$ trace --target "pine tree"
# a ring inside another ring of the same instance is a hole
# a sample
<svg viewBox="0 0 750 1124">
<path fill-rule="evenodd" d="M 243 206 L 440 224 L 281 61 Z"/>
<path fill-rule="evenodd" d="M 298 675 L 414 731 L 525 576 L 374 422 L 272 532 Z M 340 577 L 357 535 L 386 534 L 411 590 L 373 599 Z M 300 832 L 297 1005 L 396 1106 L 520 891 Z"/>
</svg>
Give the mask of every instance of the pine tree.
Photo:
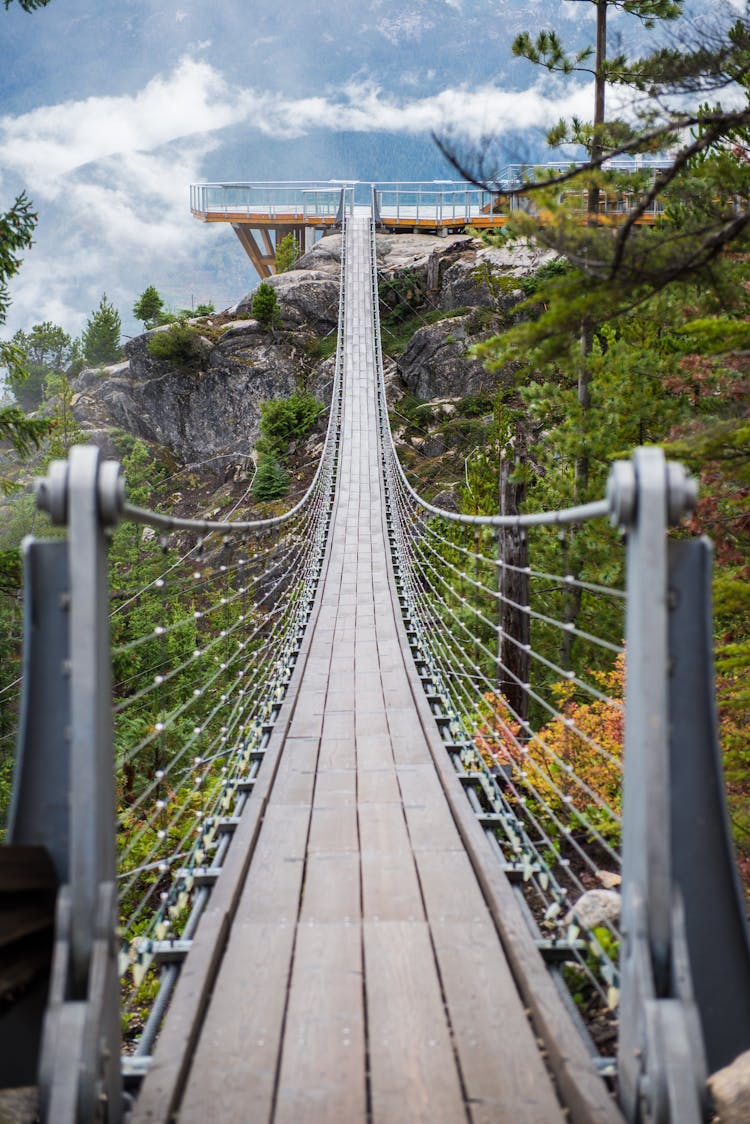
<svg viewBox="0 0 750 1124">
<path fill-rule="evenodd" d="M 12 371 L 8 379 L 17 400 L 24 409 L 34 410 L 41 406 L 45 395 L 45 381 L 50 373 L 62 375 L 67 372 L 74 357 L 73 341 L 61 326 L 46 321 L 35 325 L 27 332 L 20 330 L 13 336 L 12 344 L 20 349 L 25 356 L 26 372 Z"/>
<path fill-rule="evenodd" d="M 607 83 L 631 83 L 636 72 L 623 51 L 607 59 L 607 20 L 610 9 L 622 11 L 641 20 L 645 27 L 652 28 L 657 20 L 670 21 L 681 16 L 683 0 L 574 0 L 593 5 L 596 11 L 596 25 L 595 46 L 586 45 L 573 53 L 567 52 L 555 30 L 543 30 L 534 39 L 527 31 L 518 35 L 512 45 L 513 53 L 547 69 L 567 75 L 580 73 L 592 75 L 594 82 L 594 103 L 591 125 L 578 121 L 560 122 L 550 136 L 550 143 L 579 143 L 587 150 L 591 163 L 597 165 L 613 138 L 606 125 L 605 102 Z M 591 215 L 598 212 L 599 188 L 595 179 L 590 182 L 588 194 L 588 210 Z"/>
<path fill-rule="evenodd" d="M 10 301 L 7 282 L 17 273 L 21 263 L 20 253 L 30 247 L 37 217 L 28 198 L 23 193 L 16 198 L 8 211 L 0 214 L 0 326 L 5 322 Z M 10 440 L 18 453 L 24 455 L 40 443 L 42 437 L 49 431 L 50 425 L 48 419 L 29 419 L 17 405 L 0 407 L 0 438 Z M 28 375 L 23 349 L 15 342 L 0 341 L 0 364 L 7 369 L 11 385 L 21 385 Z"/>
<path fill-rule="evenodd" d="M 133 307 L 133 313 L 136 318 L 144 323 L 145 328 L 151 327 L 156 323 L 164 307 L 164 302 L 154 285 L 149 285 L 141 294 Z"/>
<path fill-rule="evenodd" d="M 280 241 L 276 248 L 275 257 L 275 272 L 278 274 L 285 272 L 293 268 L 300 255 L 300 245 L 294 235 L 290 232 Z"/>
<path fill-rule="evenodd" d="M 262 327 L 272 329 L 282 320 L 277 295 L 274 288 L 266 282 L 261 282 L 254 294 L 251 305 L 251 314 Z"/>
<path fill-rule="evenodd" d="M 121 319 L 119 314 L 103 293 L 99 306 L 90 316 L 82 336 L 82 343 L 84 358 L 87 364 L 91 366 L 107 365 L 116 362 L 121 356 L 120 343 Z"/>
<path fill-rule="evenodd" d="M 257 500 L 268 501 L 279 498 L 287 493 L 289 486 L 289 480 L 288 476 L 277 460 L 273 456 L 268 455 L 261 457 L 252 485 L 252 494 Z"/>
</svg>

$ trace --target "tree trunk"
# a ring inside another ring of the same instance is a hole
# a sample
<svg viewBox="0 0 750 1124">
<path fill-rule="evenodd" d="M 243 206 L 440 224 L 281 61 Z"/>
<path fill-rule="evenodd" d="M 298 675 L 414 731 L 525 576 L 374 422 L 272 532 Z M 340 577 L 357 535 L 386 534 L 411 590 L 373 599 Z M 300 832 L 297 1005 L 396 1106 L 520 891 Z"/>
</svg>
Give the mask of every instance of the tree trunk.
<svg viewBox="0 0 750 1124">
<path fill-rule="evenodd" d="M 499 619 L 498 669 L 497 686 L 516 716 L 523 721 L 527 721 L 529 709 L 529 692 L 521 685 L 529 682 L 530 656 L 525 646 L 530 643 L 530 616 L 517 606 L 529 606 L 529 575 L 525 572 L 518 572 L 528 566 L 528 540 L 526 529 L 514 527 L 501 527 L 498 533 L 499 561 L 505 564 L 498 567 L 498 587 L 501 595 Z M 518 515 L 525 496 L 526 484 L 511 482 L 510 478 L 518 460 L 513 464 L 503 454 L 500 461 L 499 495 L 501 515 Z"/>
<path fill-rule="evenodd" d="M 597 10 L 596 47 L 594 71 L 595 90 L 593 132 L 590 154 L 591 162 L 599 160 L 603 152 L 602 133 L 605 117 L 605 94 L 606 84 L 604 68 L 606 61 L 606 36 L 607 10 L 610 0 L 596 0 Z M 590 220 L 598 214 L 600 195 L 599 187 L 592 181 L 589 186 L 588 197 L 588 212 Z"/>
</svg>

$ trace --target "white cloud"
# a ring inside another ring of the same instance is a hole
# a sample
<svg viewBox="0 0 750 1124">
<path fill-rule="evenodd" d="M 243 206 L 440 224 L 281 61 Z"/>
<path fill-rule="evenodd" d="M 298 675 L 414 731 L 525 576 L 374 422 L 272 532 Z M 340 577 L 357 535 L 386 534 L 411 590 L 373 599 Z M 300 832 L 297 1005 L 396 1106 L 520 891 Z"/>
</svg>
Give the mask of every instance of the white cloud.
<svg viewBox="0 0 750 1124">
<path fill-rule="evenodd" d="M 136 96 L 112 97 L 106 96 L 42 107 L 18 116 L 0 118 L 0 165 L 35 184 L 35 193 L 53 199 L 62 187 L 61 180 L 75 170 L 111 155 L 126 156 L 133 153 L 150 151 L 179 138 L 222 128 L 240 119 L 242 114 L 220 74 L 208 64 L 185 58 L 170 76 L 153 78 Z"/>
<path fill-rule="evenodd" d="M 76 332 L 104 289 L 122 310 L 130 306 L 141 287 L 158 279 L 165 260 L 189 277 L 195 247 L 205 244 L 205 232 L 189 215 L 187 185 L 202 178 L 206 156 L 221 140 L 222 129 L 240 124 L 273 137 L 295 137 L 320 130 L 403 133 L 459 131 L 469 126 L 472 138 L 549 125 L 565 114 L 587 115 L 591 94 L 585 86 L 536 85 L 523 92 L 504 91 L 494 86 L 450 88 L 430 97 L 394 96 L 371 84 L 358 82 L 317 97 L 292 98 L 250 88 L 230 89 L 220 72 L 207 63 L 187 57 L 170 73 L 156 77 L 134 96 L 104 96 L 43 107 L 21 115 L 0 117 L 0 167 L 4 169 L 3 196 L 27 182 L 41 217 L 36 242 L 12 288 L 13 305 L 5 332 L 49 318 Z"/>
<path fill-rule="evenodd" d="M 317 130 L 412 133 L 449 128 L 464 129 L 472 136 L 547 125 L 567 113 L 586 113 L 591 95 L 587 87 L 536 84 L 525 91 L 507 91 L 493 85 L 452 87 L 427 97 L 396 97 L 369 83 L 351 83 L 337 93 L 294 99 L 250 88 L 230 89 L 220 73 L 208 63 L 185 58 L 171 74 L 154 78 L 136 96 L 106 96 L 42 107 L 18 116 L 0 118 L 0 165 L 34 185 L 35 197 L 54 199 L 69 190 L 71 178 L 100 179 L 103 167 L 115 178 L 141 178 L 141 189 L 163 192 L 170 169 L 172 182 L 189 167 L 175 167 L 173 154 L 157 155 L 175 141 L 190 167 L 222 129 L 243 122 L 270 136 L 295 137 Z"/>
</svg>

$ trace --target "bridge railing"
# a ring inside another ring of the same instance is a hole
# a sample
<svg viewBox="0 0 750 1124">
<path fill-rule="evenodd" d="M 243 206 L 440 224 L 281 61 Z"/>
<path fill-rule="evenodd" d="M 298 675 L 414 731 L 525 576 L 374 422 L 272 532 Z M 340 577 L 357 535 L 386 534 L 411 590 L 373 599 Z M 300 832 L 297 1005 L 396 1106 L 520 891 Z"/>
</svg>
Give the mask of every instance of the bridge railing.
<svg viewBox="0 0 750 1124">
<path fill-rule="evenodd" d="M 464 182 L 436 181 L 419 183 L 398 182 L 388 183 L 376 183 L 372 185 L 376 213 L 380 219 L 407 225 L 412 222 L 416 225 L 421 224 L 450 225 L 462 223 L 468 224 L 491 211 L 494 195 Z"/>
<path fill-rule="evenodd" d="M 716 726 L 711 655 L 710 544 L 667 535 L 695 503 L 695 484 L 657 448 L 637 449 L 631 461 L 615 462 L 603 500 L 567 510 L 526 514 L 470 515 L 437 507 L 418 495 L 400 461 L 391 431 L 382 359 L 380 363 L 380 422 L 394 574 L 412 652 L 433 713 L 475 813 L 522 900 L 541 952 L 567 985 L 606 1070 L 616 1071 L 622 1105 L 629 1120 L 699 1121 L 708 1110 L 706 1076 L 750 1046 L 750 946 L 729 831 Z M 498 495 L 513 497 L 509 450 L 499 450 L 497 460 L 485 457 L 484 472 L 495 476 Z M 719 967 L 708 949 L 713 939 L 731 951 Z M 375 331 L 379 334 L 377 282 L 374 278 Z M 617 1042 L 617 1065 L 607 1060 Z"/>
<path fill-rule="evenodd" d="M 30 1040 L 44 1120 L 120 1120 L 123 1114 L 122 1077 L 135 1083 L 145 1070 L 184 959 L 230 847 L 232 836 L 258 778 L 313 606 L 330 523 L 339 458 L 342 360 L 340 350 L 335 363 L 327 428 L 317 469 L 302 499 L 282 515 L 252 520 L 181 519 L 128 504 L 116 462 L 102 461 L 96 447 L 76 447 L 37 484 L 37 501 L 56 524 L 68 526 L 68 540 L 25 543 L 26 609 L 22 711 L 8 837 L 10 845 L 43 847 L 52 857 L 59 887 L 49 1002 L 43 1022 L 39 1014 Z M 108 538 L 120 535 L 119 568 L 107 575 Z M 130 560 L 136 556 L 141 585 L 133 589 Z M 126 1053 L 121 1065 L 120 1020 L 124 1022 Z M 19 1027 L 29 1014 L 19 1009 Z"/>
<path fill-rule="evenodd" d="M 353 197 L 351 187 L 345 184 L 320 181 L 316 182 L 264 182 L 198 183 L 190 185 L 190 208 L 195 215 L 222 214 L 261 215 L 266 218 L 283 217 L 288 220 L 290 216 L 303 220 L 311 218 L 336 219 L 344 206 L 351 212 Z"/>
<path fill-rule="evenodd" d="M 356 202 L 366 197 L 379 221 L 406 226 L 453 227 L 497 220 L 516 210 L 527 209 L 535 204 L 532 198 L 517 194 L 527 182 L 568 171 L 572 165 L 562 163 L 539 165 L 508 165 L 491 183 L 492 190 L 479 188 L 463 180 L 402 181 L 363 183 L 333 183 L 329 181 L 291 182 L 236 182 L 198 183 L 190 185 L 190 208 L 196 217 L 241 215 L 262 217 L 266 222 L 276 217 L 301 221 L 339 219 L 343 208 L 351 215 Z M 613 190 L 601 192 L 599 209 L 602 214 L 624 214 L 639 201 L 636 189 Z M 644 184 L 663 166 L 663 162 L 646 159 L 640 160 L 613 160 L 608 162 L 603 171 L 645 176 Z M 582 213 L 587 207 L 585 190 L 572 184 L 562 190 L 570 198 L 580 197 Z M 654 201 L 647 214 L 652 217 L 660 211 L 662 205 Z"/>
</svg>

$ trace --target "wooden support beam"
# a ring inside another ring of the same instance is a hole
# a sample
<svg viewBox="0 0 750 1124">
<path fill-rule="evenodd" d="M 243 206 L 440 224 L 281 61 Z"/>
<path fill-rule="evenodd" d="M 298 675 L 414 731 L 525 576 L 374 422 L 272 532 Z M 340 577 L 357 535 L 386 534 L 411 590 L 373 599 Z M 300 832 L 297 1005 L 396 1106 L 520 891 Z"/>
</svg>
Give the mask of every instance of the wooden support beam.
<svg viewBox="0 0 750 1124">
<path fill-rule="evenodd" d="M 241 244 L 250 258 L 252 263 L 261 279 L 266 279 L 274 273 L 275 256 L 272 245 L 269 253 L 264 254 L 257 242 L 251 227 L 247 224 L 233 224 L 233 228 Z M 271 241 L 266 237 L 267 244 Z"/>
</svg>

